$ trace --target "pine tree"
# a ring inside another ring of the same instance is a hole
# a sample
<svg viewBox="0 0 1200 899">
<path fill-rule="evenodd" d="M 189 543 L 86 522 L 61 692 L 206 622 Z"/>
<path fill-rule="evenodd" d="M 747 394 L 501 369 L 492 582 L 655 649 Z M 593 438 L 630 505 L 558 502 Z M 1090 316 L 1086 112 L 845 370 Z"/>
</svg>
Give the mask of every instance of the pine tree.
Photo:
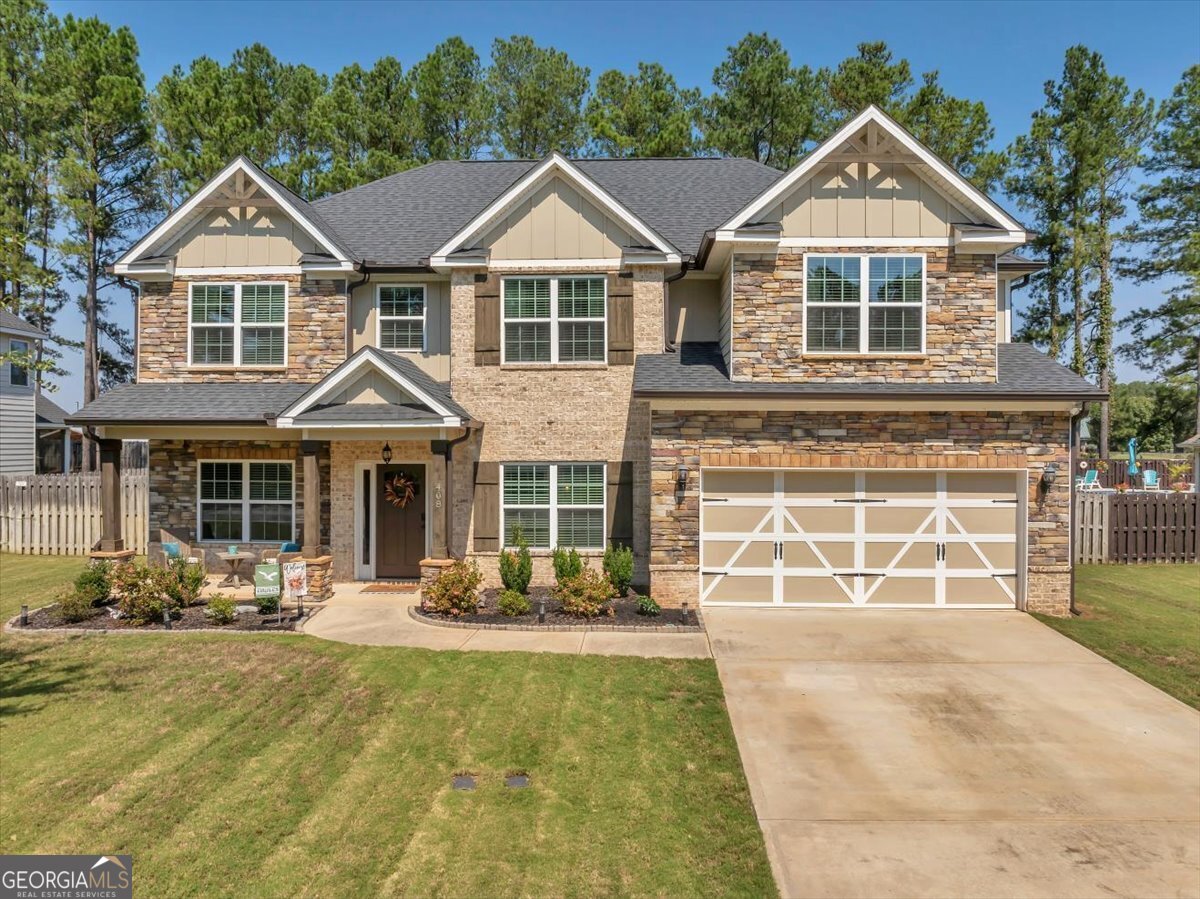
<svg viewBox="0 0 1200 899">
<path fill-rule="evenodd" d="M 680 89 L 675 80 L 660 64 L 641 62 L 635 74 L 627 75 L 617 70 L 609 70 L 599 75 L 594 92 L 587 105 L 586 115 L 593 148 L 598 155 L 616 157 L 691 156 L 696 146 L 695 122 L 700 99 L 699 89 Z"/>
<path fill-rule="evenodd" d="M 573 156 L 584 145 L 587 136 L 582 107 L 589 83 L 589 70 L 574 63 L 566 53 L 553 48 L 537 46 L 529 36 L 514 36 L 507 40 L 498 39 L 493 42 L 492 61 L 487 80 L 490 100 L 494 113 L 494 132 L 499 150 L 512 158 L 541 158 L 554 151 Z"/>
<path fill-rule="evenodd" d="M 487 93 L 482 64 L 476 51 L 460 37 L 452 37 L 441 43 L 413 68 L 411 73 L 416 114 L 420 127 L 420 141 L 425 159 L 473 160 L 491 139 L 487 108 Z"/>
</svg>

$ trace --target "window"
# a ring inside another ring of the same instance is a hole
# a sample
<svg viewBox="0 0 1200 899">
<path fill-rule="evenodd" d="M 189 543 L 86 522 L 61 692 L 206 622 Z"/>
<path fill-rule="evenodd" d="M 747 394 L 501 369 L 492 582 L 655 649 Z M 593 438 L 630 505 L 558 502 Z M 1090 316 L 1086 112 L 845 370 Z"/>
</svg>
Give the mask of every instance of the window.
<svg viewBox="0 0 1200 899">
<path fill-rule="evenodd" d="M 284 543 L 293 540 L 294 517 L 293 462 L 200 462 L 199 487 L 199 532 L 201 541 L 260 542 Z"/>
<path fill-rule="evenodd" d="M 29 387 L 29 373 L 26 367 L 13 360 L 10 364 L 10 385 L 14 387 Z M 9 349 L 11 354 L 28 354 L 30 350 L 30 344 L 25 340 L 11 339 Z"/>
<path fill-rule="evenodd" d="M 911 255 L 829 256 L 808 255 L 805 262 L 806 351 L 812 353 L 918 353 L 924 351 L 924 257 Z M 864 291 L 863 272 L 867 274 Z"/>
<path fill-rule="evenodd" d="M 606 277 L 525 278 L 506 278 L 503 283 L 503 362 L 563 363 L 606 362 Z"/>
<path fill-rule="evenodd" d="M 377 290 L 378 330 L 378 346 L 384 350 L 407 351 L 423 351 L 425 347 L 425 324 L 426 292 L 425 285 L 381 285 Z"/>
<path fill-rule="evenodd" d="M 505 546 L 513 545 L 513 528 L 519 525 L 530 547 L 549 548 L 555 546 L 601 549 L 605 546 L 605 466 L 600 463 L 527 463 L 502 465 L 503 529 Z"/>
<path fill-rule="evenodd" d="M 287 285 L 280 282 L 258 284 L 190 284 L 190 364 L 210 366 L 246 366 L 265 367 L 286 365 L 286 325 Z"/>
</svg>

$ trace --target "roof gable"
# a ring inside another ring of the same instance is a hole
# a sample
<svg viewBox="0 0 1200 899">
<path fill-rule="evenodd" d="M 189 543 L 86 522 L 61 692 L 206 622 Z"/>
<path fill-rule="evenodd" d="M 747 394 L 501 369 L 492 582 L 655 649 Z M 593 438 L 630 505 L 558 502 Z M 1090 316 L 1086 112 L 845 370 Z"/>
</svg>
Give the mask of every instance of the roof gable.
<svg viewBox="0 0 1200 899">
<path fill-rule="evenodd" d="M 986 230 L 1001 229 L 1019 243 L 1024 242 L 1024 227 L 949 165 L 917 140 L 910 132 L 873 104 L 846 123 L 777 181 L 750 201 L 720 227 L 719 232 L 733 232 L 770 214 L 771 210 L 780 206 L 790 193 L 822 169 L 823 164 L 856 160 L 901 163 L 938 188 L 945 197 L 971 217 L 971 223 L 989 226 Z"/>
<path fill-rule="evenodd" d="M 152 265 L 157 268 L 166 268 L 170 261 L 162 255 L 214 210 L 254 207 L 258 209 L 277 208 L 324 253 L 346 270 L 351 268 L 352 256 L 333 230 L 312 206 L 297 196 L 245 157 L 238 156 L 144 236 L 113 265 L 116 274 L 136 274 L 140 269 L 130 267 Z"/>
</svg>

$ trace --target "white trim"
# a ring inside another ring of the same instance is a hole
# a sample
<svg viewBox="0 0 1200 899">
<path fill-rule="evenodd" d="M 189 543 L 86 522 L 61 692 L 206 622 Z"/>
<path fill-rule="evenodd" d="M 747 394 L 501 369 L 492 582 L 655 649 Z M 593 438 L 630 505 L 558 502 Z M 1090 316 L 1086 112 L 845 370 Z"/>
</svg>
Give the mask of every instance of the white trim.
<svg viewBox="0 0 1200 899">
<path fill-rule="evenodd" d="M 801 287 L 802 309 L 802 352 L 804 356 L 860 356 L 864 358 L 893 358 L 905 356 L 925 355 L 927 351 L 927 260 L 924 253 L 899 253 L 865 254 L 840 252 L 836 253 L 803 253 Z M 809 257 L 819 258 L 855 258 L 859 260 L 859 279 L 860 295 L 857 302 L 834 302 L 812 303 L 819 308 L 846 308 L 857 307 L 859 312 L 859 350 L 809 350 L 807 282 Z M 870 312 L 872 308 L 916 308 L 916 304 L 910 302 L 872 303 L 870 296 L 870 261 L 876 259 L 894 259 L 917 258 L 921 260 L 921 329 L 920 350 L 869 350 Z"/>
<path fill-rule="evenodd" d="M 461 421 L 453 412 L 413 384 L 399 372 L 373 358 L 371 352 L 384 352 L 375 348 L 368 348 L 339 370 L 326 377 L 317 387 L 315 391 L 302 397 L 281 413 L 277 419 L 277 426 L 291 426 L 293 418 L 315 405 L 364 366 L 369 365 L 390 378 L 395 384 L 448 421 L 452 419 L 456 422 Z M 313 427 L 327 427 L 324 422 Z M 398 427 L 394 422 L 386 426 Z M 422 423 L 421 427 L 429 427 L 428 423 Z M 363 427 L 361 423 L 355 426 Z"/>
<path fill-rule="evenodd" d="M 836 247 L 840 250 L 850 251 L 860 248 L 900 248 L 925 247 L 937 248 L 948 247 L 953 244 L 950 237 L 876 237 L 870 238 L 852 237 L 786 237 L 779 240 L 780 248 Z"/>
<path fill-rule="evenodd" d="M 846 140 L 869 122 L 875 123 L 937 174 L 997 224 L 1011 232 L 1025 233 L 1021 225 L 1010 217 L 991 200 L 955 170 L 940 160 L 905 129 L 872 104 L 845 124 L 782 177 L 772 184 L 717 230 L 721 231 L 739 228 L 779 200 L 795 187 Z"/>
<path fill-rule="evenodd" d="M 669 261 L 679 261 L 678 251 L 644 222 L 638 218 L 561 154 L 554 152 L 503 193 L 441 247 L 431 255 L 433 260 L 448 256 L 470 240 L 481 236 L 489 226 L 543 179 L 557 174 L 572 182 L 629 230 L 644 238 L 668 256 Z"/>
<path fill-rule="evenodd" d="M 196 537 L 198 543 L 207 545 L 254 544 L 258 545 L 291 542 L 298 543 L 296 529 L 296 486 L 297 468 L 294 459 L 195 459 Z M 255 463 L 287 465 L 291 471 L 291 485 L 292 495 L 290 500 L 251 500 L 249 466 Z M 254 540 L 250 538 L 250 504 L 269 505 L 289 505 L 291 510 L 290 537 L 287 541 L 264 540 Z M 207 464 L 226 464 L 240 464 L 242 475 L 242 496 L 240 500 L 217 499 L 205 500 L 201 499 L 202 477 L 202 465 Z M 204 539 L 202 535 L 202 509 L 205 504 L 224 504 L 231 505 L 236 503 L 242 505 L 242 537 L 236 540 L 224 538 Z"/>
<path fill-rule="evenodd" d="M 793 411 L 945 411 L 951 410 L 1024 412 L 1043 411 L 1068 411 L 1079 406 L 1076 399 L 1053 400 L 1021 399 L 993 400 L 984 393 L 934 396 L 928 399 L 914 399 L 910 396 L 899 399 L 888 399 L 886 392 L 875 401 L 858 398 L 839 398 L 835 395 L 804 397 L 764 398 L 763 394 L 740 397 L 736 393 L 705 396 L 638 396 L 640 400 L 649 401 L 651 410 L 717 411 L 724 410 Z"/>
<path fill-rule="evenodd" d="M 509 549 L 503 542 L 506 535 L 505 520 L 506 509 L 521 510 L 547 510 L 549 514 L 548 533 L 549 545 L 536 547 L 531 544 L 529 549 L 547 551 L 558 547 L 558 514 L 560 509 L 571 511 L 601 511 L 602 542 L 600 546 L 573 547 L 585 551 L 602 550 L 607 548 L 609 539 L 608 526 L 608 496 L 607 463 L 594 461 L 563 461 L 555 462 L 541 461 L 512 461 L 499 463 L 499 542 L 502 549 Z M 547 504 L 506 506 L 504 499 L 504 483 L 506 466 L 547 466 L 549 470 L 549 491 Z M 557 500 L 559 467 L 568 465 L 587 466 L 600 466 L 602 504 L 559 504 Z"/>
<path fill-rule="evenodd" d="M 245 275 L 249 276 L 268 275 L 298 275 L 303 273 L 300 265 L 269 265 L 267 266 L 224 266 L 202 267 L 183 267 L 174 269 L 174 274 L 179 277 L 230 276 Z"/>
<path fill-rule="evenodd" d="M 602 317 L 580 317 L 560 318 L 558 306 L 558 289 L 560 279 L 575 280 L 589 279 L 587 273 L 566 276 L 534 274 L 505 277 L 501 279 L 501 331 L 500 336 L 501 366 L 509 364 L 525 366 L 551 365 L 590 366 L 608 365 L 608 279 L 599 273 L 590 280 L 601 280 L 604 291 L 604 309 Z M 559 325 L 563 323 L 594 323 L 601 322 L 603 326 L 603 340 L 604 358 L 600 360 L 577 360 L 559 361 Z M 535 318 L 509 318 L 505 312 L 504 287 L 509 281 L 550 281 L 549 317 Z M 550 330 L 550 359 L 546 361 L 534 361 L 516 360 L 510 363 L 506 356 L 506 337 L 507 327 L 510 323 L 547 324 Z"/>
<path fill-rule="evenodd" d="M 244 158 L 238 157 L 230 163 L 116 261 L 113 269 L 119 274 L 128 273 L 126 267 L 167 235 L 173 229 L 184 224 L 187 218 L 204 198 L 209 196 L 237 171 L 242 171 L 265 193 L 281 207 L 285 213 L 303 228 L 314 241 L 323 246 L 339 261 L 349 261 L 331 240 L 323 234 L 310 222 L 266 179 L 258 177 Z"/>
<path fill-rule="evenodd" d="M 384 352 L 401 353 L 417 353 L 424 354 L 427 350 L 428 337 L 427 326 L 427 316 L 429 297 L 428 284 L 421 282 L 382 282 L 376 285 L 374 306 L 375 312 L 375 346 Z M 381 292 L 383 288 L 393 288 L 395 287 L 412 287 L 421 289 L 422 297 L 422 312 L 420 316 L 402 316 L 390 315 L 385 317 L 390 321 L 421 321 L 422 337 L 420 349 L 406 348 L 383 348 L 382 343 L 382 323 L 384 318 L 381 308 Z"/>
<path fill-rule="evenodd" d="M 431 419 L 427 421 L 418 421 L 396 422 L 392 421 L 366 422 L 359 420 L 331 420 L 296 422 L 294 416 L 281 417 L 277 418 L 275 427 L 281 429 L 305 429 L 306 433 L 310 430 L 334 429 L 375 430 L 395 430 L 399 431 L 437 429 L 449 427 L 463 427 L 462 418 L 454 416 L 444 416 L 439 419 Z"/>
<path fill-rule="evenodd" d="M 519 271 L 527 269 L 545 269 L 552 272 L 583 270 L 610 272 L 619 271 L 622 267 L 620 258 L 596 258 L 594 259 L 558 260 L 550 259 L 504 260 L 493 260 L 488 266 L 490 270 L 498 272 Z"/>
<path fill-rule="evenodd" d="M 286 370 L 289 363 L 289 343 L 288 334 L 290 294 L 290 284 L 284 281 L 222 282 L 197 281 L 188 283 L 187 322 L 187 364 L 188 368 L 221 370 L 252 369 Z M 284 292 L 284 317 L 282 323 L 241 322 L 243 288 L 247 286 L 269 286 L 282 285 Z M 194 322 L 192 318 L 193 292 L 196 287 L 233 286 L 234 294 L 233 323 L 218 323 Z M 283 361 L 279 363 L 242 363 L 243 330 L 247 327 L 254 328 L 279 328 L 283 334 Z M 212 328 L 227 329 L 232 332 L 234 345 L 234 361 L 230 363 L 193 362 L 193 331 L 198 328 Z"/>
</svg>

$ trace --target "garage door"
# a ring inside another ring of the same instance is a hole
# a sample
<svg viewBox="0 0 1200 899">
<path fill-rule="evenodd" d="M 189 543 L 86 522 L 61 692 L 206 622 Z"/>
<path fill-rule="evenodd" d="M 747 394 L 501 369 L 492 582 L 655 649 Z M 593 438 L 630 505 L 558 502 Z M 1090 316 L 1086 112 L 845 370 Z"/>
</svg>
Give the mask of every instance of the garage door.
<svg viewBox="0 0 1200 899">
<path fill-rule="evenodd" d="M 1013 608 L 1018 592 L 1019 488 L 1025 473 L 985 471 L 880 471 L 703 469 L 701 477 L 701 602 L 706 605 L 787 606 L 838 606 L 888 608 Z"/>
</svg>

